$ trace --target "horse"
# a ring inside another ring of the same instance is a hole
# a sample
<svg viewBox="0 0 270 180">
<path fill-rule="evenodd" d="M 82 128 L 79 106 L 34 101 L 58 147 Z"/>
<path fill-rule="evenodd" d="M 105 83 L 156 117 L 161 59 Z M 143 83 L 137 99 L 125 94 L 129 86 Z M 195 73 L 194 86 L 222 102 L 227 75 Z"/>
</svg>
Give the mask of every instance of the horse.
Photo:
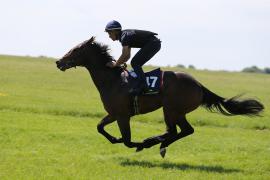
<svg viewBox="0 0 270 180">
<path fill-rule="evenodd" d="M 136 148 L 137 152 L 155 145 L 160 144 L 160 155 L 164 158 L 166 153 L 166 149 L 169 145 L 178 140 L 192 134 L 195 131 L 186 118 L 186 114 L 191 112 L 201 106 L 212 112 L 218 112 L 227 116 L 239 115 L 252 116 L 260 116 L 264 108 L 263 104 L 257 100 L 249 98 L 244 99 L 239 96 L 235 96 L 230 98 L 224 98 L 214 93 L 205 87 L 189 74 L 182 72 L 163 71 L 163 84 L 159 93 L 151 95 L 140 95 L 136 96 L 137 114 L 134 110 L 134 95 L 129 95 L 127 83 L 123 82 L 123 72 L 126 68 L 120 67 L 111 68 L 106 66 L 107 63 L 114 60 L 110 54 L 108 46 L 95 41 L 95 37 L 91 37 L 90 39 L 83 42 L 73 48 L 66 54 L 56 62 L 57 68 L 64 71 L 70 68 L 78 66 L 85 67 L 89 72 L 94 84 L 99 92 L 105 110 L 108 114 L 98 123 L 97 128 L 98 132 L 102 134 L 105 138 L 113 144 L 122 143 L 129 148 Z M 166 133 L 145 139 L 141 142 L 135 142 L 131 141 L 130 118 L 138 114 L 145 114 L 156 110 L 163 107 L 164 120 L 166 125 Z M 104 127 L 115 121 L 117 122 L 122 137 L 117 138 L 105 131 Z M 177 131 L 177 125 L 180 129 L 180 132 Z"/>
</svg>

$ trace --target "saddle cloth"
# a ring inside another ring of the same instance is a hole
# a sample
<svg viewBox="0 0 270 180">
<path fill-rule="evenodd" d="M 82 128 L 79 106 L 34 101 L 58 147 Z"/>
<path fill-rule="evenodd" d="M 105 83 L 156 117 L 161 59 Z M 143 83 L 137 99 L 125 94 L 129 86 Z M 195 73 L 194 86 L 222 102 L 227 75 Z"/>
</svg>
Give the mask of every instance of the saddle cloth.
<svg viewBox="0 0 270 180">
<path fill-rule="evenodd" d="M 157 94 L 159 93 L 161 88 L 163 84 L 163 71 L 160 70 L 160 68 L 158 68 L 151 71 L 145 73 L 146 80 L 148 87 L 149 91 L 142 94 L 145 94 L 143 95 L 153 94 Z M 134 87 L 137 83 L 137 76 L 133 69 L 128 71 L 125 71 L 124 76 L 121 77 L 124 77 L 124 81 L 127 83 L 130 88 Z"/>
</svg>

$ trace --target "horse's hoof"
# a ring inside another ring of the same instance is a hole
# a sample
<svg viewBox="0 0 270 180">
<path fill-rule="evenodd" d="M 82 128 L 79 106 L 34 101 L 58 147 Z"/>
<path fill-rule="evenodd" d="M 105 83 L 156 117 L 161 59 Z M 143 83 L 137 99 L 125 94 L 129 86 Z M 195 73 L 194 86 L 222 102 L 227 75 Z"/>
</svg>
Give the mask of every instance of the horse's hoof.
<svg viewBox="0 0 270 180">
<path fill-rule="evenodd" d="M 143 147 L 137 147 L 136 152 L 139 152 L 143 150 Z"/>
<path fill-rule="evenodd" d="M 160 154 L 162 158 L 164 158 L 166 153 L 166 148 L 161 148 L 160 150 Z"/>
</svg>

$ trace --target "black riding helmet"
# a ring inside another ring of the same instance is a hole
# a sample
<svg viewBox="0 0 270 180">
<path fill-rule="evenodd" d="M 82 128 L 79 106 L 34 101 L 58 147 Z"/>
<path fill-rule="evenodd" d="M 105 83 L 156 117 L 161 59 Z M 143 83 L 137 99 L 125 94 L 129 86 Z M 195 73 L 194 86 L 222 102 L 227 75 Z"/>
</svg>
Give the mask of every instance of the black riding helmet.
<svg viewBox="0 0 270 180">
<path fill-rule="evenodd" d="M 113 20 L 109 22 L 108 22 L 105 28 L 105 31 L 108 32 L 114 30 L 122 30 L 122 26 L 121 25 L 118 21 Z"/>
</svg>

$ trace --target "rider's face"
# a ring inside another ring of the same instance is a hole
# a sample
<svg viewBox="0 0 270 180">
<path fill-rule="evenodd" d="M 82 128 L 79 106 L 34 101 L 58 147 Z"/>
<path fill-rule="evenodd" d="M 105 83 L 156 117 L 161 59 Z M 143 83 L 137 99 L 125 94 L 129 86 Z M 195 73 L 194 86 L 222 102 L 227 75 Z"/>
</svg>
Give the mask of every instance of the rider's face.
<svg viewBox="0 0 270 180">
<path fill-rule="evenodd" d="M 117 40 L 117 36 L 116 31 L 109 31 L 108 33 L 110 38 L 114 41 Z"/>
</svg>

